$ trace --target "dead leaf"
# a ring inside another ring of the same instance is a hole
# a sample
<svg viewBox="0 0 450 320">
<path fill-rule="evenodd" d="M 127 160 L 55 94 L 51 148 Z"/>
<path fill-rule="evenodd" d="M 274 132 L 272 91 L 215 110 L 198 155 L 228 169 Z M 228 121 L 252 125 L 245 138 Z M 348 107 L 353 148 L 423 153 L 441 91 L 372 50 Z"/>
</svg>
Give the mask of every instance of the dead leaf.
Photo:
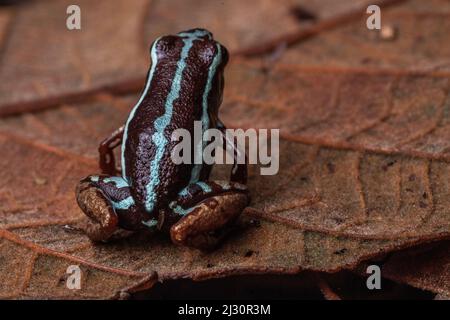
<svg viewBox="0 0 450 320">
<path fill-rule="evenodd" d="M 0 297 L 3 298 L 46 299 L 50 298 L 57 299 L 80 299 L 118 297 L 121 291 L 130 289 L 133 283 L 139 284 L 149 277 L 144 274 L 126 272 L 93 264 L 63 253 L 54 252 L 24 241 L 10 232 L 0 229 L 0 247 L 1 251 L 0 262 L 0 267 L 3 272 L 0 273 Z M 84 290 L 69 289 L 66 284 L 68 275 L 67 268 L 71 265 L 77 265 L 81 270 L 81 286 Z"/>
<path fill-rule="evenodd" d="M 278 38 L 283 35 L 297 32 L 304 27 L 292 11 L 296 8 L 303 8 L 314 14 L 317 21 L 331 19 L 344 13 L 356 9 L 360 11 L 368 5 L 370 1 L 365 0 L 351 1 L 310 1 L 284 0 L 280 1 L 268 0 L 252 0 L 243 2 L 238 0 L 224 1 L 195 0 L 190 1 L 161 0 L 153 2 L 148 12 L 145 39 L 153 39 L 162 34 L 167 34 L 176 30 L 190 29 L 194 26 L 202 26 L 213 32 L 214 36 L 222 42 L 231 52 L 242 51 Z"/>
<path fill-rule="evenodd" d="M 229 127 L 281 128 L 280 173 L 276 176 L 260 176 L 257 165 L 251 168 L 249 180 L 253 201 L 240 220 L 236 232 L 216 251 L 209 253 L 174 246 L 166 235 L 142 233 L 106 244 L 92 244 L 78 227 L 83 215 L 74 200 L 74 187 L 82 176 L 97 172 L 97 143 L 124 122 L 137 96 L 114 96 L 105 92 L 122 93 L 127 89 L 137 94 L 147 69 L 148 43 L 154 32 L 171 33 L 191 23 L 190 16 L 168 9 L 166 1 L 149 4 L 143 0 L 130 5 L 121 0 L 80 3 L 85 15 L 84 32 L 68 32 L 65 28 L 65 13 L 66 2 L 28 3 L 0 15 L 1 64 L 0 69 L 0 145 L 3 151 L 0 162 L 0 257 L 0 296 L 11 298 L 125 298 L 130 293 L 150 288 L 156 280 L 191 278 L 196 280 L 242 274 L 295 274 L 305 270 L 331 272 L 357 267 L 362 261 L 426 242 L 450 238 L 449 195 L 449 74 L 446 66 L 449 48 L 445 41 L 446 15 L 438 12 L 439 0 L 426 9 L 416 3 L 393 6 L 386 13 L 386 21 L 398 25 L 399 34 L 395 41 L 381 43 L 347 13 L 357 9 L 348 2 L 331 2 L 341 9 L 316 2 L 277 5 L 271 1 L 255 8 L 257 22 L 242 24 L 246 20 L 243 4 L 232 3 L 223 10 L 219 2 L 208 2 L 201 16 L 218 38 L 234 50 L 257 46 L 259 41 L 280 41 L 292 32 L 299 35 L 298 22 L 288 9 L 300 5 L 317 15 L 316 36 L 291 48 L 283 49 L 269 59 L 232 58 L 227 74 L 227 87 L 221 116 Z M 403 279 L 397 276 L 398 263 L 393 259 L 390 273 L 392 278 L 447 295 L 446 282 L 436 280 L 441 274 L 421 259 L 421 269 Z M 65 284 L 67 266 L 80 265 L 83 276 L 82 290 L 69 290 Z M 330 31 L 320 23 L 330 21 L 340 27 Z M 216 21 L 218 10 L 226 19 Z M 420 16 L 419 25 L 413 29 L 413 21 Z M 442 254 L 435 254 L 433 260 L 442 261 Z M 269 22 L 271 18 L 281 25 L 277 28 Z M 431 277 L 422 275 L 429 270 L 435 273 Z M 203 3 L 192 0 L 181 5 Z M 27 112 L 50 107 L 54 108 L 38 112 Z M 101 20 L 107 12 L 110 20 Z M 346 18 L 336 19 L 337 12 Z"/>
<path fill-rule="evenodd" d="M 383 276 L 402 283 L 406 283 L 415 287 L 430 291 L 442 295 L 443 298 L 450 296 L 450 244 L 448 241 L 428 246 L 409 249 L 404 251 L 392 254 L 383 264 L 382 269 Z"/>
<path fill-rule="evenodd" d="M 143 78 L 147 71 L 149 57 L 142 41 L 140 27 L 143 22 L 143 8 L 147 7 L 148 0 L 126 1 L 120 0 L 98 1 L 94 2 L 85 0 L 76 3 L 81 9 L 82 21 L 81 30 L 69 31 L 66 27 L 66 8 L 73 2 L 65 1 L 50 1 L 30 2 L 21 6 L 14 7 L 15 12 L 6 42 L 2 51 L 2 59 L 0 69 L 0 79 L 10 79 L 0 84 L 0 114 L 17 113 L 26 110 L 42 108 L 62 100 L 68 100 L 107 88 L 123 89 L 123 82 Z"/>
<path fill-rule="evenodd" d="M 231 67 L 229 97 L 223 109 L 224 121 L 240 128 L 280 128 L 280 133 L 287 141 L 280 146 L 281 170 L 278 175 L 265 177 L 255 173 L 249 183 L 252 188 L 260 190 L 255 195 L 254 207 L 281 221 L 293 223 L 303 228 L 367 238 L 392 238 L 448 233 L 450 228 L 447 198 L 448 160 L 447 151 L 450 131 L 447 109 L 449 105 L 448 79 L 437 77 L 396 77 L 385 75 L 317 73 L 313 72 L 302 74 L 295 70 L 273 69 L 267 74 L 251 65 L 237 63 Z"/>
<path fill-rule="evenodd" d="M 123 241 L 119 241 L 105 245 L 92 245 L 85 235 L 75 228 L 82 214 L 74 202 L 73 189 L 80 177 L 97 171 L 95 153 L 92 149 L 87 155 L 81 154 L 78 146 L 71 146 L 69 140 L 62 138 L 57 141 L 54 137 L 62 137 L 62 133 L 56 134 L 67 123 L 71 123 L 66 132 L 66 136 L 73 135 L 79 139 L 79 145 L 91 145 L 95 151 L 95 145 L 89 135 L 77 134 L 86 125 L 93 124 L 99 132 L 107 132 L 114 117 L 111 113 L 121 109 L 110 107 L 120 105 L 131 99 L 99 97 L 99 101 L 89 104 L 64 107 L 33 114 L 33 121 L 26 120 L 29 116 L 12 117 L 1 121 L 4 134 L 1 141 L 5 150 L 9 152 L 5 154 L 3 167 L 12 169 L 3 170 L 2 181 L 21 183 L 21 188 L 5 189 L 3 194 L 8 195 L 9 199 L 4 208 L 3 226 L 28 244 L 34 244 L 46 250 L 65 253 L 93 264 L 127 272 L 135 272 L 144 275 L 157 271 L 160 279 L 194 278 L 201 279 L 247 273 L 296 273 L 302 270 L 337 271 L 343 268 L 352 268 L 364 259 L 430 239 L 442 237 L 445 233 L 433 232 L 407 237 L 366 237 L 358 238 L 342 231 L 327 232 L 326 228 L 311 224 L 307 229 L 295 222 L 295 218 L 280 219 L 265 206 L 267 195 L 272 193 L 275 208 L 279 200 L 295 204 L 287 211 L 294 214 L 303 208 L 295 208 L 297 196 L 307 197 L 308 185 L 302 177 L 292 179 L 310 157 L 309 148 L 319 148 L 289 141 L 282 141 L 282 154 L 286 154 L 278 180 L 271 183 L 272 178 L 260 176 L 254 167 L 250 187 L 254 196 L 253 207 L 259 210 L 249 209 L 241 222 L 242 230 L 227 241 L 221 249 L 209 254 L 174 246 L 166 236 L 142 234 Z M 48 181 L 59 181 L 46 185 L 36 185 L 34 177 L 20 174 L 22 172 L 37 172 Z M 324 161 L 314 161 L 309 165 L 328 168 Z M 112 295 L 121 288 L 114 285 L 108 295 L 102 293 L 99 297 Z M 330 150 L 325 148 L 324 152 L 345 154 L 349 151 Z M 336 226 L 336 218 L 328 218 L 324 220 L 333 222 L 332 228 Z M 315 204 L 313 200 L 304 204 L 304 209 Z M 248 219 L 258 219 L 259 224 L 248 223 Z M 19 166 L 9 160 L 21 158 Z M 104 117 L 90 116 L 92 110 Z M 7 246 L 4 251 L 18 250 L 14 247 Z M 28 205 L 31 211 L 20 209 Z M 46 122 L 55 124 L 55 126 L 45 126 Z M 335 173 L 339 171 L 339 166 L 335 166 Z M 21 137 L 20 132 L 27 132 Z M 280 184 L 287 184 L 280 189 Z M 45 127 L 50 131 L 39 129 Z M 60 119 L 59 123 L 52 119 Z M 301 160 L 295 154 L 305 159 Z"/>
<path fill-rule="evenodd" d="M 365 70 L 369 69 L 380 70 L 386 69 L 399 70 L 413 70 L 417 72 L 424 72 L 441 71 L 448 75 L 450 68 L 450 47 L 447 31 L 450 27 L 448 16 L 449 8 L 447 1 L 429 1 L 425 7 L 423 1 L 407 1 L 397 6 L 382 9 L 382 22 L 384 26 L 389 25 L 396 27 L 398 35 L 393 41 L 383 41 L 378 35 L 379 31 L 366 29 L 366 22 L 367 16 L 362 16 L 359 20 L 328 30 L 309 40 L 296 45 L 281 58 L 279 63 L 288 66 L 303 66 L 308 68 L 359 69 Z"/>
<path fill-rule="evenodd" d="M 178 2 L 141 0 L 131 2 L 122 0 L 80 1 L 76 4 L 82 9 L 82 30 L 69 31 L 66 27 L 66 8 L 73 2 L 44 0 L 38 3 L 31 2 L 8 11 L 2 9 L 0 20 L 0 44 L 2 44 L 2 34 L 8 33 L 8 37 L 3 42 L 0 79 L 10 79 L 0 84 L 0 115 L 5 115 L 46 108 L 68 101 L 79 100 L 96 93 L 104 91 L 123 92 L 140 90 L 148 67 L 150 43 L 158 36 L 200 26 L 212 30 L 220 40 L 233 51 L 267 42 L 286 33 L 296 33 L 302 26 L 289 9 L 300 5 L 309 8 L 323 21 L 352 10 L 363 11 L 368 0 L 348 1 L 336 1 L 299 3 L 291 0 L 276 1 L 272 0 L 256 1 L 216 1 L 194 0 Z"/>
</svg>

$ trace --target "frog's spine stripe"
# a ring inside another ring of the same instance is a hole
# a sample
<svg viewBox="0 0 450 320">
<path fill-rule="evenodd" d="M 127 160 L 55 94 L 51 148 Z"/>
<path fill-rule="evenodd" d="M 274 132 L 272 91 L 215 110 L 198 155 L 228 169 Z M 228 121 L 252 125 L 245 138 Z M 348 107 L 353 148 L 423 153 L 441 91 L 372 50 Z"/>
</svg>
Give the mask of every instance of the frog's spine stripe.
<svg viewBox="0 0 450 320">
<path fill-rule="evenodd" d="M 181 51 L 181 55 L 178 61 L 175 73 L 170 90 L 165 102 L 165 113 L 154 121 L 155 131 L 152 137 L 152 141 L 156 147 L 155 156 L 150 165 L 150 176 L 149 181 L 146 186 L 145 210 L 148 212 L 152 212 L 155 208 L 156 200 L 156 194 L 154 191 L 156 187 L 160 182 L 159 171 L 159 164 L 163 156 L 167 142 L 167 140 L 164 135 L 164 130 L 171 121 L 173 109 L 173 104 L 176 99 L 178 99 L 181 87 L 182 75 L 187 63 L 185 61 L 193 44 L 193 41 L 199 38 L 189 36 L 183 40 L 184 45 Z"/>
<path fill-rule="evenodd" d="M 157 63 L 157 59 L 156 48 L 158 42 L 160 38 L 157 38 L 154 42 L 151 49 L 151 58 L 152 64 L 147 80 L 144 91 L 130 113 L 125 125 L 122 144 L 121 152 L 121 156 L 122 178 L 130 184 L 130 182 L 127 177 L 126 171 L 125 160 L 125 148 L 127 140 L 127 136 L 128 128 L 129 124 L 133 118 L 137 109 L 142 102 L 146 96 L 150 87 L 156 67 Z"/>
<path fill-rule="evenodd" d="M 208 103 L 208 97 L 212 88 L 212 82 L 216 73 L 218 67 L 222 61 L 221 56 L 221 47 L 217 43 L 217 52 L 214 58 L 212 63 L 209 68 L 207 81 L 203 95 L 202 100 L 202 134 L 207 130 L 209 126 Z M 199 180 L 200 174 L 202 168 L 202 164 L 195 164 L 192 169 L 191 174 L 190 183 L 194 183 Z M 198 159 L 203 159 L 202 154 L 206 144 L 206 142 L 203 138 L 200 144 L 199 142 L 195 147 Z"/>
</svg>

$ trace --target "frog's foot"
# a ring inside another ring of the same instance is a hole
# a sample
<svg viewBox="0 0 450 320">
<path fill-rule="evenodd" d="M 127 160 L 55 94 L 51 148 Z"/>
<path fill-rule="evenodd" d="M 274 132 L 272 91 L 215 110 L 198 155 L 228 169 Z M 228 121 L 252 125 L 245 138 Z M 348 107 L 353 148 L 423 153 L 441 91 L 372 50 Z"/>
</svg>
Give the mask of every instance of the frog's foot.
<svg viewBox="0 0 450 320">
<path fill-rule="evenodd" d="M 225 193 L 207 198 L 198 204 L 190 209 L 177 209 L 180 210 L 185 210 L 185 215 L 176 223 L 170 228 L 170 234 L 172 241 L 176 244 L 188 246 L 203 249 L 210 249 L 216 246 L 225 235 L 231 230 L 230 227 L 250 201 L 247 192 L 241 192 L 231 191 Z"/>
<path fill-rule="evenodd" d="M 97 188 L 88 182 L 82 181 L 78 185 L 76 189 L 76 198 L 79 206 L 82 210 L 89 218 L 89 219 L 85 227 L 85 231 L 89 238 L 94 241 L 106 241 L 111 237 L 118 227 L 118 217 L 111 205 L 110 202 L 100 189 Z"/>
<path fill-rule="evenodd" d="M 101 241 L 105 241 L 112 238 L 110 236 L 122 238 L 124 234 L 123 230 L 132 231 L 140 230 L 146 228 L 142 221 L 146 221 L 151 218 L 147 213 L 140 210 L 133 200 L 128 183 L 121 177 L 105 175 L 92 175 L 83 179 L 78 185 L 76 191 L 77 202 L 82 210 L 90 219 L 86 231 L 88 235 L 92 240 Z M 118 232 L 113 232 L 117 229 Z"/>
</svg>

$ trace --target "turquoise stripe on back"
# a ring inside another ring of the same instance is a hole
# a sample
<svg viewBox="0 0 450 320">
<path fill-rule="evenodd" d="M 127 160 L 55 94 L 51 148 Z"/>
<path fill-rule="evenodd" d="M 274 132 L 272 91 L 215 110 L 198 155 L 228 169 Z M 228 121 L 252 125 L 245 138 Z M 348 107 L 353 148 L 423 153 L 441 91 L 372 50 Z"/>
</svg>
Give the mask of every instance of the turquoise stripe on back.
<svg viewBox="0 0 450 320">
<path fill-rule="evenodd" d="M 184 45 L 182 49 L 180 59 L 177 63 L 177 68 L 175 72 L 175 75 L 172 81 L 171 89 L 165 102 L 165 113 L 154 122 L 155 131 L 151 138 L 156 147 L 155 156 L 150 165 L 150 179 L 146 186 L 146 191 L 145 208 L 148 213 L 154 210 L 156 203 L 156 195 L 154 191 L 156 187 L 160 183 L 159 170 L 159 165 L 163 156 L 168 141 L 164 135 L 164 130 L 171 121 L 173 110 L 173 104 L 176 99 L 178 99 L 181 87 L 182 73 L 186 67 L 186 63 L 185 61 L 193 44 L 193 41 L 197 38 L 190 37 L 183 39 Z"/>
<path fill-rule="evenodd" d="M 209 126 L 208 101 L 208 97 L 212 87 L 212 82 L 216 74 L 217 68 L 221 62 L 221 50 L 220 45 L 217 44 L 217 53 L 213 60 L 212 64 L 209 68 L 207 81 L 203 95 L 202 100 L 202 134 L 207 130 Z M 190 183 L 194 183 L 199 180 L 200 174 L 202 168 L 202 164 L 195 164 L 192 169 L 191 174 Z M 197 153 L 197 159 L 203 159 L 202 154 L 207 142 L 202 139 L 201 143 L 197 144 L 195 152 Z"/>
<path fill-rule="evenodd" d="M 130 182 L 127 177 L 126 173 L 125 162 L 125 147 L 127 139 L 128 128 L 129 124 L 134 117 L 135 113 L 137 109 L 144 99 L 147 94 L 151 84 L 156 67 L 158 58 L 157 60 L 156 47 L 158 42 L 160 38 L 157 38 L 154 42 L 151 51 L 151 59 L 152 63 L 151 67 L 145 88 L 143 92 L 138 101 L 130 113 L 125 125 L 122 144 L 121 149 L 121 158 L 122 176 L 130 185 Z"/>
</svg>

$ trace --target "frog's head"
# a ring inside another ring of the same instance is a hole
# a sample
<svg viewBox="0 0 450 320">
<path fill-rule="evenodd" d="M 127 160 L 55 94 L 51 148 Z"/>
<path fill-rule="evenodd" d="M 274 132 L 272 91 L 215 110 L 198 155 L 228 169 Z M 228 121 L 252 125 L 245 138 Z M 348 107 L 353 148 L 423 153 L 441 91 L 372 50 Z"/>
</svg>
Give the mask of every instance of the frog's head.
<svg viewBox="0 0 450 320">
<path fill-rule="evenodd" d="M 213 39 L 213 35 L 208 31 L 204 29 L 194 29 L 181 32 L 176 35 L 163 36 L 155 41 L 152 47 L 152 60 L 157 58 L 158 64 L 168 69 L 167 73 L 172 73 L 177 67 L 183 69 L 181 75 L 181 91 L 185 94 L 190 91 L 195 107 L 194 112 L 202 114 L 205 107 L 212 121 L 217 119 L 218 110 L 221 103 L 224 85 L 224 68 L 228 61 L 228 54 L 227 49 L 218 42 Z"/>
<path fill-rule="evenodd" d="M 212 33 L 204 29 L 193 29 L 177 34 L 184 39 L 193 39 L 193 44 L 189 59 L 189 65 L 191 69 L 193 77 L 199 80 L 197 92 L 201 93 L 202 104 L 202 110 L 206 105 L 208 114 L 213 126 L 215 126 L 217 121 L 219 108 L 222 102 L 224 85 L 224 69 L 228 61 L 229 57 L 227 49 L 221 44 L 214 40 Z"/>
</svg>

